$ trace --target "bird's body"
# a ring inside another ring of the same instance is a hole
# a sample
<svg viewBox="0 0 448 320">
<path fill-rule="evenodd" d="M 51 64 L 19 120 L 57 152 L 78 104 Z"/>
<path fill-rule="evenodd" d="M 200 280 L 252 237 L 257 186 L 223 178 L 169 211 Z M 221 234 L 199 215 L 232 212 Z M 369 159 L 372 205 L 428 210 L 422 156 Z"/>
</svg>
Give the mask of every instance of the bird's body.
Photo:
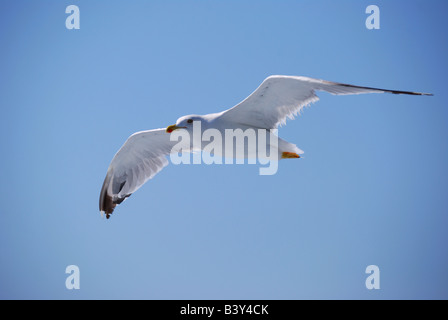
<svg viewBox="0 0 448 320">
<path fill-rule="evenodd" d="M 220 148 L 214 148 L 215 155 L 226 157 L 240 157 L 247 158 L 260 156 L 260 149 L 266 149 L 269 154 L 275 153 L 277 159 L 286 158 L 299 158 L 303 152 L 293 144 L 278 138 L 274 131 L 278 126 L 284 124 L 288 118 L 292 119 L 306 106 L 319 100 L 315 92 L 324 91 L 337 95 L 372 93 L 385 93 L 419 95 L 431 95 L 425 93 L 380 89 L 357 86 L 304 77 L 286 76 L 270 76 L 247 98 L 233 108 L 217 113 L 205 115 L 190 115 L 179 118 L 175 124 L 163 129 L 157 129 L 139 132 L 131 135 L 113 159 L 108 169 L 100 195 L 100 211 L 106 213 L 107 219 L 115 207 L 128 197 L 161 170 L 168 164 L 167 156 L 180 151 L 178 142 L 170 140 L 170 135 L 173 131 L 186 133 L 193 137 L 187 149 L 191 151 L 204 150 L 209 143 L 203 139 L 205 132 L 213 132 L 224 137 L 229 130 L 243 135 L 241 141 L 250 141 L 250 139 L 244 140 L 244 135 L 247 139 L 248 132 L 254 132 L 256 141 L 260 141 L 261 135 L 266 133 L 267 139 L 259 143 L 245 143 L 243 152 L 238 153 L 238 145 L 234 144 L 229 148 L 224 145 Z M 199 135 L 194 132 L 199 125 Z"/>
<path fill-rule="evenodd" d="M 303 152 L 293 144 L 279 138 L 275 133 L 274 128 L 268 128 L 258 127 L 242 122 L 230 121 L 224 112 L 205 115 L 190 115 L 180 118 L 177 122 L 182 124 L 182 119 L 193 120 L 193 126 L 189 127 L 187 122 L 184 129 L 183 125 L 178 125 L 191 137 L 189 146 L 183 150 L 202 151 L 210 145 L 210 140 L 216 140 L 216 135 L 220 136 L 222 143 L 221 147 L 213 148 L 214 155 L 226 158 L 257 158 L 262 157 L 265 150 L 269 153 L 270 151 L 277 152 L 277 157 L 281 159 L 283 152 L 288 152 L 302 154 Z M 257 141 L 264 141 L 262 147 Z M 213 135 L 213 138 L 209 139 L 208 135 Z M 245 139 L 244 143 L 238 143 Z M 173 150 L 174 153 L 179 150 Z M 241 146 L 241 150 L 237 149 Z"/>
</svg>

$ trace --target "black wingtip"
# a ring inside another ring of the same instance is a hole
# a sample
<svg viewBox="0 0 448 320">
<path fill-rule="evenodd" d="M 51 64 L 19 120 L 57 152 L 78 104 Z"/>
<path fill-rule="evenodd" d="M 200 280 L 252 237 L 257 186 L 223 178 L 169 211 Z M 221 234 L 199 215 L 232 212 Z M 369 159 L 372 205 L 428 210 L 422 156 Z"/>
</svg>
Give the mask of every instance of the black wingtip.
<svg viewBox="0 0 448 320">
<path fill-rule="evenodd" d="M 435 94 L 430 93 L 414 92 L 404 91 L 390 90 L 392 91 L 387 91 L 393 94 L 402 94 L 413 95 L 428 96 L 432 96 Z"/>
<path fill-rule="evenodd" d="M 116 206 L 112 198 L 107 192 L 111 178 L 111 173 L 110 175 L 109 171 L 105 178 L 103 184 L 100 194 L 99 204 L 99 208 L 100 212 L 104 212 L 106 214 L 106 218 L 109 219 L 110 213 L 111 215 L 113 211 Z"/>
<path fill-rule="evenodd" d="M 113 212 L 117 204 L 113 201 L 112 197 L 107 194 L 105 194 L 102 203 L 100 207 L 100 211 L 104 212 L 106 214 L 106 218 L 109 219 L 109 217 Z"/>
<path fill-rule="evenodd" d="M 100 211 L 105 213 L 106 215 L 106 219 L 109 219 L 117 205 L 122 203 L 125 199 L 131 196 L 131 194 L 128 194 L 123 197 L 118 199 L 114 201 L 110 195 L 106 194 L 105 194 L 104 198 L 100 207 Z"/>
<path fill-rule="evenodd" d="M 109 171 L 105 179 L 101 190 L 99 204 L 99 208 L 100 212 L 104 212 L 106 216 L 106 219 L 109 219 L 117 205 L 122 203 L 125 199 L 131 196 L 131 194 L 127 194 L 121 197 L 115 196 L 111 196 L 108 192 L 109 186 L 111 179 L 112 175 Z M 121 191 L 125 183 L 123 182 L 120 186 L 119 192 Z"/>
<path fill-rule="evenodd" d="M 358 88 L 363 89 L 368 89 L 381 91 L 394 94 L 401 94 L 412 95 L 429 96 L 433 96 L 433 94 L 431 93 L 413 92 L 409 91 L 393 90 L 370 87 L 367 87 L 354 85 L 341 83 L 336 83 L 339 85 L 346 87 Z"/>
</svg>

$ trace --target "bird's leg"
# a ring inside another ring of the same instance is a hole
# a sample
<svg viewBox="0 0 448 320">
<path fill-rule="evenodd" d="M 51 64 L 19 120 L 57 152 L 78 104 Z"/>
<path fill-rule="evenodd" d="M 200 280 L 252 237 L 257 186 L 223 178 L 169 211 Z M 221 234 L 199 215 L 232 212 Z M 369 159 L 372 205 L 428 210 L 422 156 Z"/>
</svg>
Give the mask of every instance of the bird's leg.
<svg viewBox="0 0 448 320">
<path fill-rule="evenodd" d="M 297 153 L 291 152 L 282 152 L 282 154 L 281 158 L 284 159 L 300 158 L 300 157 Z"/>
</svg>

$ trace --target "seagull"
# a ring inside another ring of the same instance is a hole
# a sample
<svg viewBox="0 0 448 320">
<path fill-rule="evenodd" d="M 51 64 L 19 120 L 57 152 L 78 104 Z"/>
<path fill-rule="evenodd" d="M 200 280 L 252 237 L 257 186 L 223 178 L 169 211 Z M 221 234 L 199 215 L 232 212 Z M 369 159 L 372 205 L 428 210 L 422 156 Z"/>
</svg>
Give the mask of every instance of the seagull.
<svg viewBox="0 0 448 320">
<path fill-rule="evenodd" d="M 320 100 L 315 91 L 323 91 L 335 95 L 344 95 L 374 93 L 387 93 L 425 96 L 429 96 L 433 94 L 427 93 L 382 89 L 346 84 L 322 80 L 301 76 L 295 76 L 273 75 L 266 78 L 254 92 L 241 102 L 235 106 L 219 113 L 204 115 L 189 115 L 179 118 L 176 123 L 165 128 L 137 132 L 131 135 L 115 155 L 110 164 L 100 193 L 99 206 L 100 212 L 105 213 L 108 220 L 116 207 L 164 168 L 169 162 L 167 158 L 171 153 L 180 151 L 173 149 L 177 142 L 170 140 L 170 134 L 176 130 L 192 130 L 193 123 L 200 122 L 204 128 L 215 128 L 222 132 L 226 129 L 265 129 L 269 131 L 285 124 L 287 119 L 293 119 L 305 107 Z M 281 159 L 298 158 L 303 152 L 294 145 L 279 138 L 278 151 Z"/>
</svg>

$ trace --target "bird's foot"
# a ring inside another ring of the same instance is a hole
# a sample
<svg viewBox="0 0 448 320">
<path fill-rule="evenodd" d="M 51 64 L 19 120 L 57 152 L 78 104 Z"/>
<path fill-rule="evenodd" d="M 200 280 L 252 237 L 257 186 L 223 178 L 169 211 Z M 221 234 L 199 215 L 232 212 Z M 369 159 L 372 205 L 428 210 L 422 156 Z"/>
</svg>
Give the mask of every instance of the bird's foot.
<svg viewBox="0 0 448 320">
<path fill-rule="evenodd" d="M 284 159 L 300 158 L 300 157 L 297 153 L 289 152 L 283 152 L 281 158 Z"/>
</svg>

